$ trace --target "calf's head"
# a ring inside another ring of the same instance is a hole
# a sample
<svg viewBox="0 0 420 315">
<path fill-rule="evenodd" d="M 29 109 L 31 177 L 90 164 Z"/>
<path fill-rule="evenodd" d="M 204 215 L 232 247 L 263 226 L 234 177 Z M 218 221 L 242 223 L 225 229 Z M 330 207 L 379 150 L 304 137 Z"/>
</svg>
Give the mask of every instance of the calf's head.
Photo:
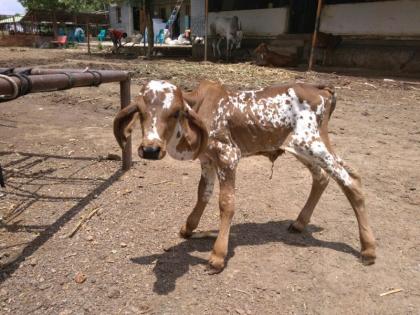
<svg viewBox="0 0 420 315">
<path fill-rule="evenodd" d="M 165 156 L 167 151 L 173 157 L 181 160 L 197 158 L 199 154 L 203 152 L 207 146 L 208 132 L 203 122 L 194 110 L 184 101 L 181 90 L 174 85 L 164 81 L 153 80 L 142 87 L 140 94 L 134 100 L 130 105 L 119 112 L 114 120 L 114 135 L 121 148 L 125 147 L 127 140 L 131 133 L 136 120 L 140 121 L 142 132 L 142 138 L 141 143 L 138 149 L 138 153 L 141 158 L 156 160 L 161 159 Z"/>
<path fill-rule="evenodd" d="M 257 47 L 254 51 L 254 53 L 259 54 L 267 53 L 268 51 L 268 47 L 266 43 L 262 43 L 257 46 Z"/>
</svg>

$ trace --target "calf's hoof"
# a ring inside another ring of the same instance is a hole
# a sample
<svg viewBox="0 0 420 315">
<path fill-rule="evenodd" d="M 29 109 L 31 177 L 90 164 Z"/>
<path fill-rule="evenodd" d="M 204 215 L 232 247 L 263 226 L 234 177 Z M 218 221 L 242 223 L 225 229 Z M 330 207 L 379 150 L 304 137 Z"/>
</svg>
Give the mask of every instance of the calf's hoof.
<svg viewBox="0 0 420 315">
<path fill-rule="evenodd" d="M 305 227 L 303 224 L 297 221 L 295 221 L 289 226 L 288 231 L 291 233 L 299 233 L 303 232 L 303 231 Z"/>
<path fill-rule="evenodd" d="M 213 251 L 209 259 L 209 264 L 211 268 L 211 270 L 209 270 L 209 273 L 212 274 L 220 273 L 223 269 L 225 265 L 224 262 L 224 258 L 222 257 L 217 256 Z"/>
<path fill-rule="evenodd" d="M 375 249 L 365 249 L 367 250 L 362 250 L 361 255 L 361 260 L 364 265 L 371 265 L 375 263 L 376 258 Z"/>
<path fill-rule="evenodd" d="M 184 225 L 181 229 L 179 233 L 181 237 L 186 239 L 191 237 L 193 233 L 193 232 L 187 229 L 186 225 Z"/>
</svg>

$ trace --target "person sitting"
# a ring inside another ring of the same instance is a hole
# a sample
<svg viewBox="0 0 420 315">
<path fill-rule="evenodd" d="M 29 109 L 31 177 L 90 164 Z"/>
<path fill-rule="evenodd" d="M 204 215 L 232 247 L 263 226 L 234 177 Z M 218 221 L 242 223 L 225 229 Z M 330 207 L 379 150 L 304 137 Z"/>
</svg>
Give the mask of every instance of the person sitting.
<svg viewBox="0 0 420 315">
<path fill-rule="evenodd" d="M 75 41 L 79 42 L 77 43 L 84 42 L 85 35 L 84 31 L 81 27 L 77 27 L 74 32 L 74 37 Z"/>
</svg>

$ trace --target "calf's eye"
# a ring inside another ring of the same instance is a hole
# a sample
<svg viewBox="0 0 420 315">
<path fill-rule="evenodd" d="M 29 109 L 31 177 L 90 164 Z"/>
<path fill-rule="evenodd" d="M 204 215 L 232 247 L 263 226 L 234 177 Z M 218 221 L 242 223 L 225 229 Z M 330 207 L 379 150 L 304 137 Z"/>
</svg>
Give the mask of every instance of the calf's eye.
<svg viewBox="0 0 420 315">
<path fill-rule="evenodd" d="M 179 111 L 176 111 L 173 115 L 174 118 L 178 118 L 179 116 Z"/>
</svg>

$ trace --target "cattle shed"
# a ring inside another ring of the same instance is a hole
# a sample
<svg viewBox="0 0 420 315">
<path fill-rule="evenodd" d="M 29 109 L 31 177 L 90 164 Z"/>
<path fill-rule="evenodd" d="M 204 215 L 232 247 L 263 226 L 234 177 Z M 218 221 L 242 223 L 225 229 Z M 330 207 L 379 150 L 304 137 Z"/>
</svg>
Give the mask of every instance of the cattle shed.
<svg viewBox="0 0 420 315">
<path fill-rule="evenodd" d="M 53 11 L 45 10 L 29 10 L 24 16 L 12 17 L 0 21 L 0 35 L 1 37 L 0 46 L 25 46 L 44 47 L 52 40 L 54 36 L 61 35 L 67 35 L 69 41 L 76 27 L 80 27 L 84 29 L 86 33 L 89 24 L 89 34 L 96 36 L 100 29 L 108 26 L 108 12 L 105 11 L 85 13 L 81 12 L 71 12 L 60 10 Z"/>
<path fill-rule="evenodd" d="M 319 32 L 340 36 L 341 40 L 340 44 L 332 50 L 326 52 L 318 49 L 316 55 L 316 63 L 328 66 L 341 66 L 359 68 L 385 69 L 394 71 L 413 72 L 420 71 L 420 0 L 324 0 L 320 16 Z M 302 62 L 306 62 L 309 56 L 311 39 L 315 26 L 317 1 L 296 0 L 234 1 L 208 0 L 208 21 L 209 25 L 217 16 L 237 16 L 241 23 L 244 34 L 243 46 L 250 50 L 261 42 L 267 42 L 275 51 L 285 54 L 297 54 Z M 205 36 L 205 30 L 206 0 L 191 1 L 191 28 L 193 36 Z M 203 46 L 193 48 L 193 54 L 197 57 L 203 56 Z"/>
<path fill-rule="evenodd" d="M 110 24 L 112 28 L 122 29 L 130 36 L 138 34 L 142 34 L 145 26 L 145 16 L 142 1 L 133 2 L 131 1 L 120 1 L 120 2 L 112 4 L 110 6 L 109 14 Z M 172 0 L 153 0 L 153 18 L 155 21 L 166 22 L 170 16 L 172 11 L 178 2 L 182 4 L 174 24 L 176 34 L 182 33 L 191 26 L 191 11 L 190 7 L 192 2 L 196 2 L 196 0 L 186 0 L 182 1 Z"/>
</svg>

